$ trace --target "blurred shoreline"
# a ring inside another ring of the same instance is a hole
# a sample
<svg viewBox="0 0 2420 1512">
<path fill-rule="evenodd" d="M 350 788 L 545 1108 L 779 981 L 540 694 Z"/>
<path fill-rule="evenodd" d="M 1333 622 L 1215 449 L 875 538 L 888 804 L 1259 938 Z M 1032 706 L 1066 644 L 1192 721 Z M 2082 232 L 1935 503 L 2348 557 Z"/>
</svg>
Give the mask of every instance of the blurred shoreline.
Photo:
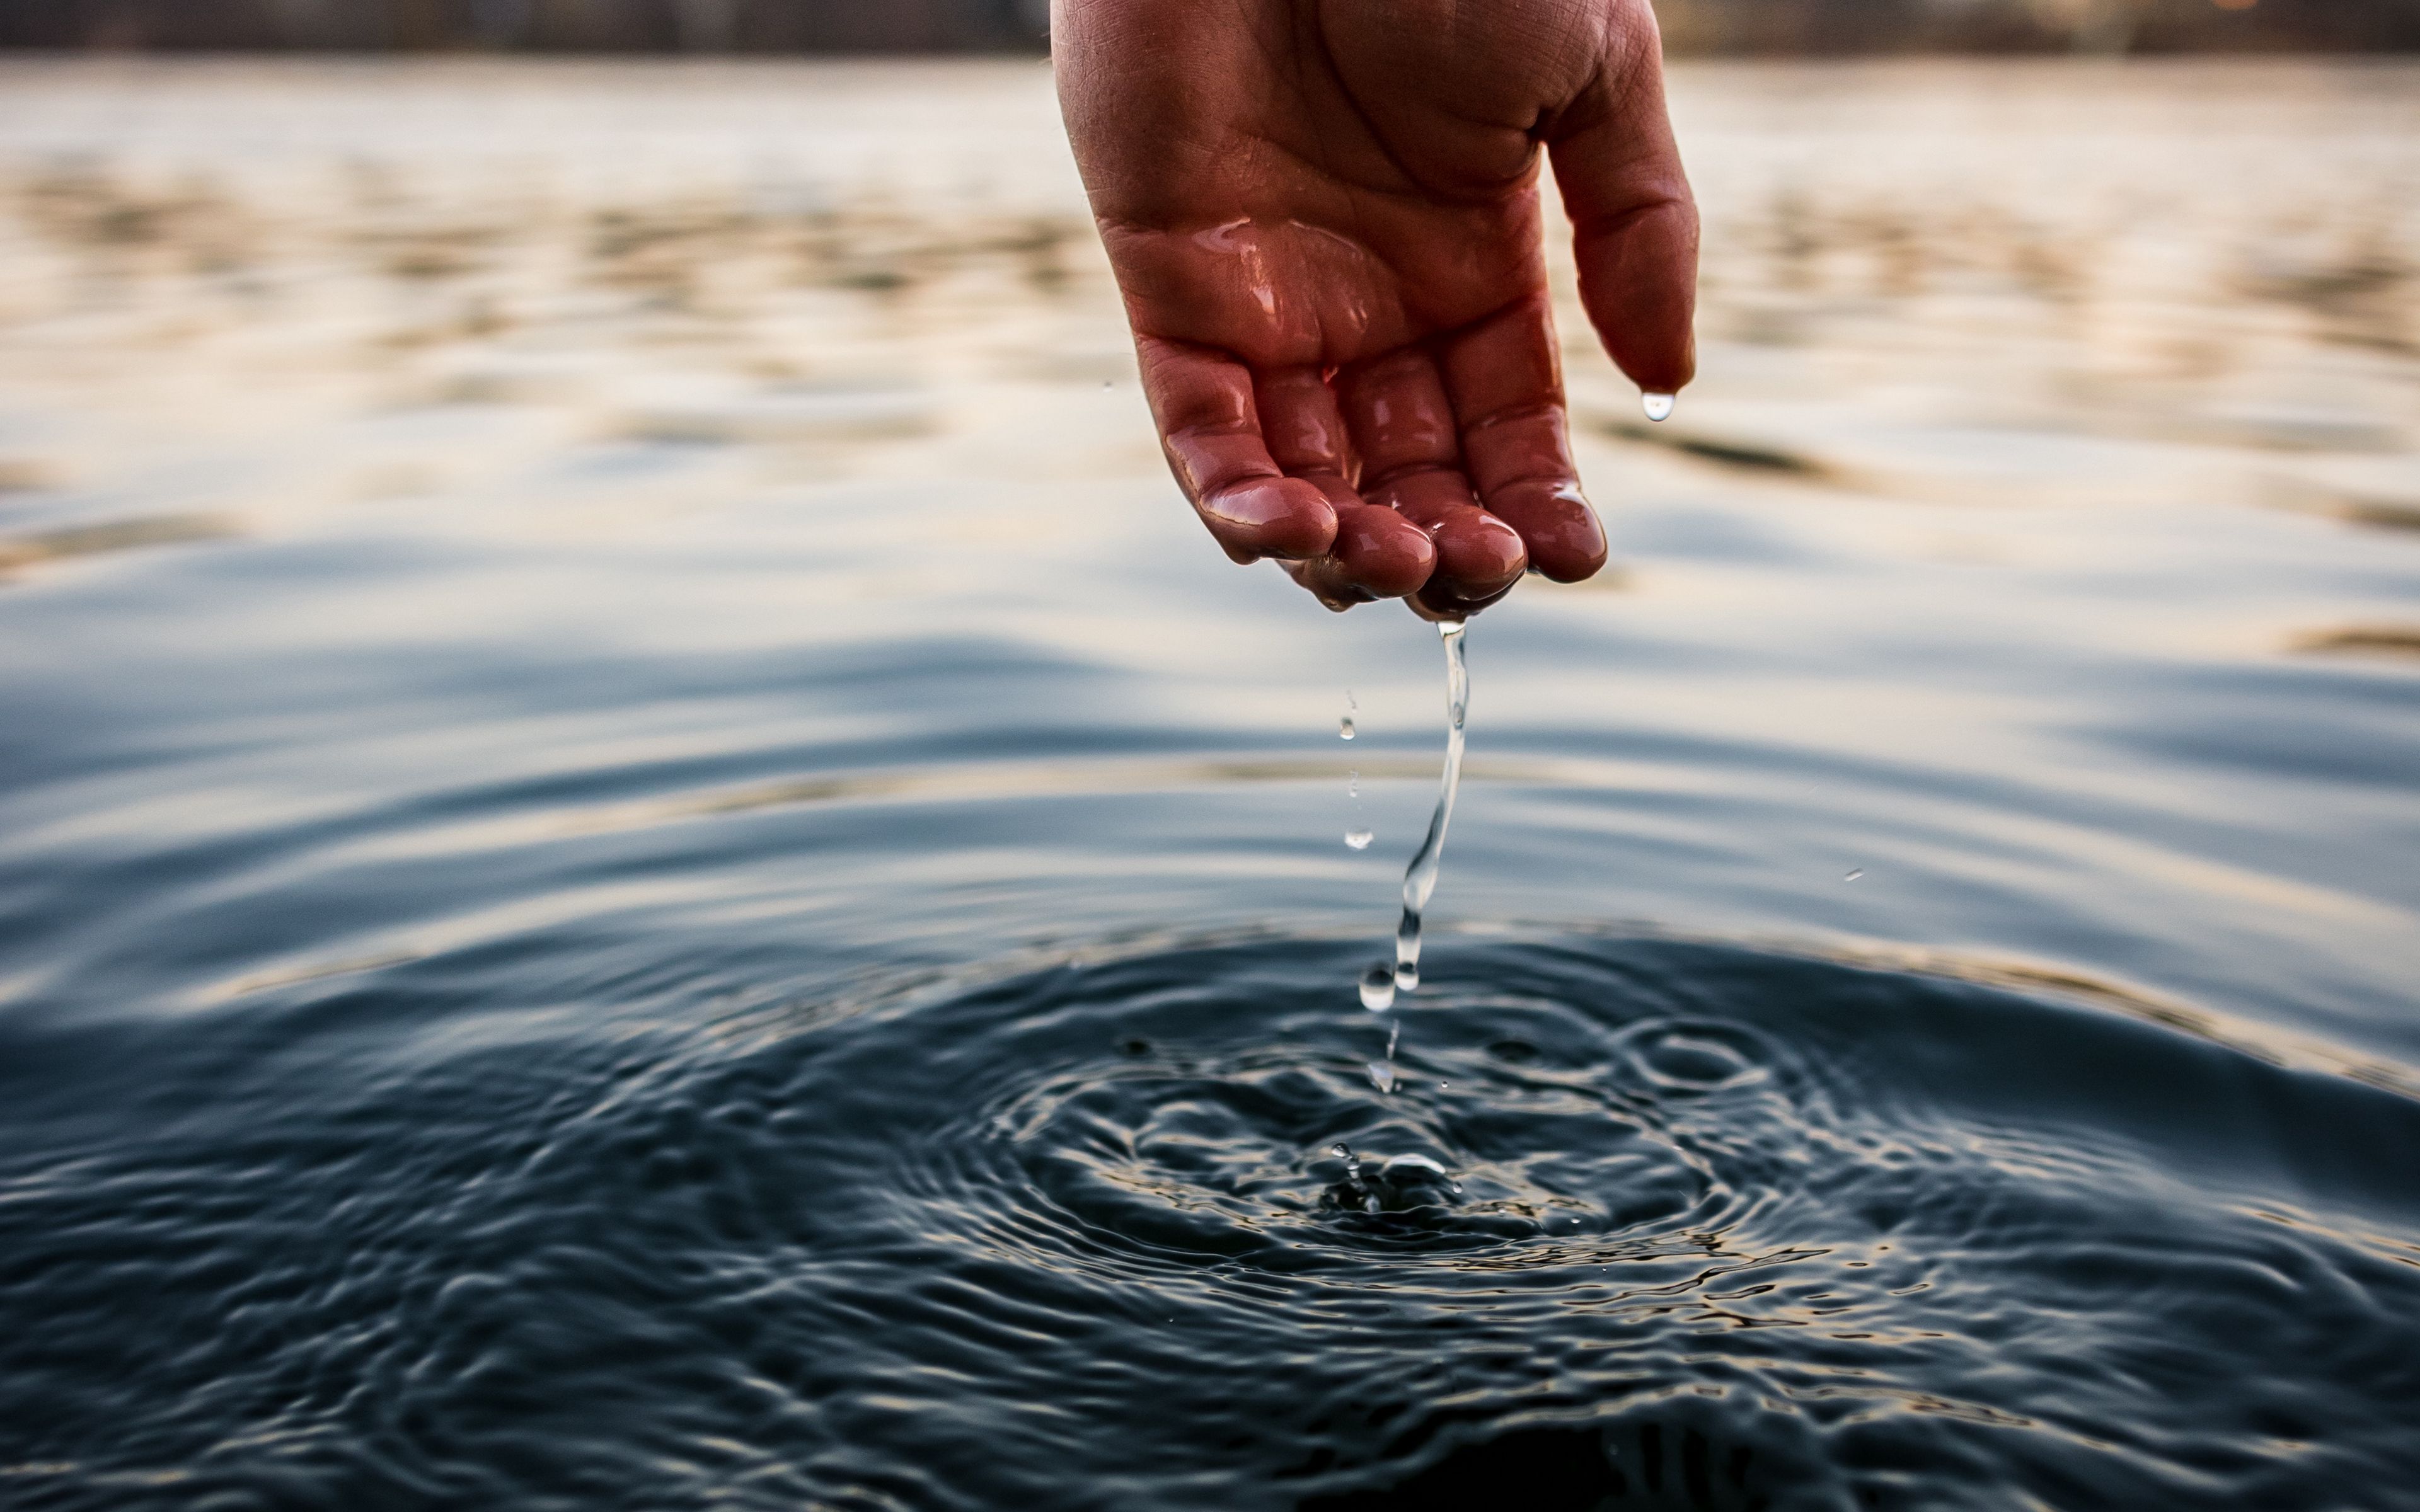
<svg viewBox="0 0 2420 1512">
<path fill-rule="evenodd" d="M 241 0 L 204 7 L 175 0 L 0 0 L 0 50 L 391 52 L 818 55 L 1039 53 L 1047 47 L 1047 0 L 892 0 L 879 7 L 795 0 Z M 2420 0 L 1662 0 L 1655 6 L 1668 52 L 1679 56 L 1845 56 L 1898 54 L 2358 53 L 2420 51 Z"/>
</svg>

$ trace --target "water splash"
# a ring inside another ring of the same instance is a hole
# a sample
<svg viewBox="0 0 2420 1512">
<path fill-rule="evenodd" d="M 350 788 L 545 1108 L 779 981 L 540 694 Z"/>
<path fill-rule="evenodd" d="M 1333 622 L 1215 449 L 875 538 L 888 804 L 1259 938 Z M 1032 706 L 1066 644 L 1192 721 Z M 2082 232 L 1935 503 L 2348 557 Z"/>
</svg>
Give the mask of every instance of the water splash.
<svg viewBox="0 0 2420 1512">
<path fill-rule="evenodd" d="M 1675 409 L 1676 397 L 1673 393 L 1650 392 L 1642 393 L 1642 408 L 1646 416 L 1651 422 L 1661 423 L 1669 418 Z"/>
<path fill-rule="evenodd" d="M 1359 1158 L 1349 1145 L 1340 1142 L 1330 1146 L 1330 1154 L 1344 1162 L 1346 1169 L 1341 1191 L 1345 1201 L 1366 1211 L 1376 1211 L 1379 1201 L 1364 1180 Z"/>
</svg>

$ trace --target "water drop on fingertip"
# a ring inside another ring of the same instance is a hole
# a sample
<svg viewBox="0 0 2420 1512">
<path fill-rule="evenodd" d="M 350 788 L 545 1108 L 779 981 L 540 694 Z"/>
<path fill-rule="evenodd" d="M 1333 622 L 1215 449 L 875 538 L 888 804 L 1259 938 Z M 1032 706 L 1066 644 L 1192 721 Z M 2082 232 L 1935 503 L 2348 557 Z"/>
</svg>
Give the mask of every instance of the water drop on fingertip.
<svg viewBox="0 0 2420 1512">
<path fill-rule="evenodd" d="M 1344 841 L 1348 847 L 1357 851 L 1368 849 L 1374 838 L 1373 833 L 1367 829 L 1356 829 L 1346 833 Z"/>
<path fill-rule="evenodd" d="M 1645 415 L 1652 422 L 1662 423 L 1671 415 L 1675 407 L 1676 397 L 1673 393 L 1650 392 L 1642 393 L 1642 406 Z"/>
<path fill-rule="evenodd" d="M 1359 996 L 1363 1007 L 1373 1011 L 1383 1011 L 1392 1007 L 1395 997 L 1396 987 L 1393 969 L 1383 962 L 1373 964 L 1365 971 L 1359 981 Z"/>
</svg>

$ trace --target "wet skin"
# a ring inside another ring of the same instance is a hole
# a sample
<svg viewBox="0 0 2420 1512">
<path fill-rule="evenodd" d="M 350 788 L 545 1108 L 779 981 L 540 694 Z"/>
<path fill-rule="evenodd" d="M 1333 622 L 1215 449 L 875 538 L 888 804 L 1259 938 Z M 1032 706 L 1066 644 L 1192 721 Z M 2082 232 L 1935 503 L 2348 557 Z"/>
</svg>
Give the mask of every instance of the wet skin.
<svg viewBox="0 0 2420 1512">
<path fill-rule="evenodd" d="M 1606 559 L 1606 536 L 1575 472 L 1544 264 L 1538 177 L 1543 149 L 1572 223 L 1584 307 L 1617 365 L 1648 393 L 1674 393 L 1690 379 L 1698 219 L 1665 114 L 1657 29 L 1646 0 L 1056 0 L 1052 31 L 1062 107 L 1137 342 L 1142 381 L 1173 472 L 1216 540 L 1238 563 L 1271 557 L 1330 608 L 1406 594 L 1426 618 L 1459 619 L 1508 594 L 1526 568 L 1566 582 L 1590 577 Z"/>
</svg>

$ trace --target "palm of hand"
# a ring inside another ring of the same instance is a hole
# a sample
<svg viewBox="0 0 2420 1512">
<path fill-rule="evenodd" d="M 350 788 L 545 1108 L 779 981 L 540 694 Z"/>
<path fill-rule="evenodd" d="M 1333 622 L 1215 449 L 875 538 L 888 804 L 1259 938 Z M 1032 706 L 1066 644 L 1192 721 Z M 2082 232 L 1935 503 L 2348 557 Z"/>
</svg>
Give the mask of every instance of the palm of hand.
<svg viewBox="0 0 2420 1512">
<path fill-rule="evenodd" d="M 1237 561 L 1274 555 L 1330 607 L 1408 594 L 1430 617 L 1460 618 L 1510 591 L 1526 566 L 1568 581 L 1603 564 L 1606 540 L 1572 468 L 1544 270 L 1535 167 L 1540 142 L 1550 144 L 1578 232 L 1585 301 L 1618 358 L 1642 383 L 1669 390 L 1686 380 L 1694 219 L 1661 116 L 1643 8 L 1548 0 L 1498 0 L 1467 18 L 1449 0 L 1429 0 L 1426 35 L 1404 0 L 1251 0 L 1224 12 L 1128 0 L 1065 0 L 1058 27 L 1068 123 L 1136 333 L 1145 384 L 1173 471 L 1213 533 Z M 1608 71 L 1627 59 L 1627 109 L 1611 99 Z"/>
</svg>

